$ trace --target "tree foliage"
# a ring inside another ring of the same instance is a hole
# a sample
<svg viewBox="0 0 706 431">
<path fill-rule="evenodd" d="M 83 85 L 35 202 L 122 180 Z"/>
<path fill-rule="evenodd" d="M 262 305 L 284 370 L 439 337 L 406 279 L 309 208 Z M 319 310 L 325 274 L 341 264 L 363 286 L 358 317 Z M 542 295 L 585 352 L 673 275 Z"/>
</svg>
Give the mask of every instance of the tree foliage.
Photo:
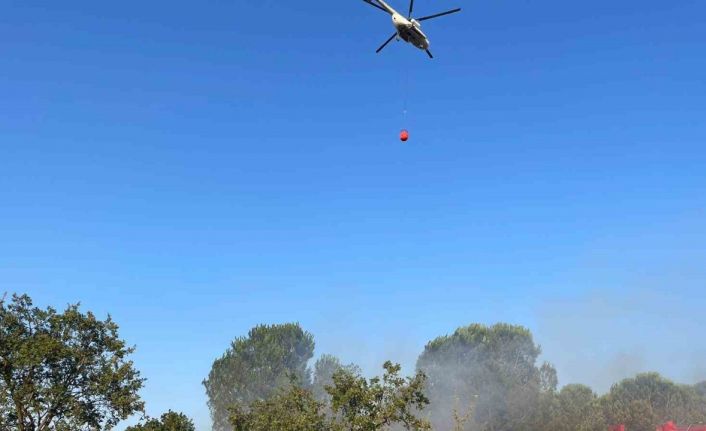
<svg viewBox="0 0 706 431">
<path fill-rule="evenodd" d="M 400 365 L 387 361 L 383 366 L 385 370 L 383 377 L 375 377 L 369 380 L 345 370 L 340 370 L 333 374 L 333 385 L 327 387 L 327 391 L 331 396 L 332 409 L 339 417 L 344 428 L 349 431 L 375 431 L 385 429 L 395 424 L 401 425 L 404 429 L 416 431 L 432 430 L 430 423 L 424 419 L 420 419 L 416 413 L 426 406 L 429 402 L 424 393 L 424 386 L 426 378 L 423 373 L 419 372 L 414 376 L 405 378 L 399 376 Z"/>
<path fill-rule="evenodd" d="M 313 357 L 314 343 L 313 336 L 304 330 L 297 324 L 291 323 L 278 325 L 260 325 L 250 330 L 248 336 L 236 338 L 222 357 L 214 361 L 208 377 L 203 383 L 206 389 L 214 430 L 219 431 L 229 430 L 229 407 L 247 405 L 254 401 L 268 399 L 277 389 L 287 385 L 289 381 L 289 375 L 295 375 L 298 381 L 306 385 L 311 377 L 306 363 Z"/>
<path fill-rule="evenodd" d="M 385 372 L 382 378 L 376 377 L 369 380 L 345 368 L 339 368 L 333 375 L 331 385 L 326 386 L 326 390 L 330 396 L 333 414 L 329 414 L 325 403 L 316 399 L 312 390 L 294 384 L 282 388 L 274 395 L 267 399 L 254 401 L 248 405 L 237 405 L 232 408 L 230 419 L 235 431 L 370 431 L 387 430 L 396 425 L 411 431 L 430 431 L 430 425 L 424 420 L 419 418 L 414 414 L 428 402 L 423 393 L 424 376 L 419 374 L 413 377 L 403 378 L 399 376 L 400 366 L 389 362 L 384 364 Z"/>
<path fill-rule="evenodd" d="M 605 420 L 597 395 L 587 386 L 579 384 L 571 384 L 564 387 L 553 397 L 549 412 L 548 428 L 557 431 L 605 431 L 609 428 Z"/>
<path fill-rule="evenodd" d="M 163 414 L 160 419 L 148 419 L 144 424 L 128 427 L 125 431 L 195 431 L 195 427 L 192 420 L 185 415 L 181 413 L 170 411 Z"/>
<path fill-rule="evenodd" d="M 3 428 L 21 431 L 49 431 L 109 429 L 132 414 L 143 409 L 143 404 L 137 393 L 144 383 L 128 358 L 133 351 L 118 335 L 118 327 L 109 317 L 102 322 L 91 313 L 81 314 L 78 304 L 69 305 L 62 314 L 50 307 L 45 310 L 34 307 L 31 299 L 26 295 L 13 295 L 11 303 L 0 302 L 0 416 L 0 424 Z"/>
<path fill-rule="evenodd" d="M 702 381 L 694 385 L 694 388 L 699 395 L 703 397 L 706 397 L 706 381 Z"/>
<path fill-rule="evenodd" d="M 324 354 L 315 362 L 312 381 L 312 391 L 315 398 L 328 404 L 330 401 L 330 396 L 326 390 L 326 387 L 332 385 L 333 381 L 333 375 L 340 370 L 345 370 L 350 373 L 355 374 L 360 374 L 360 368 L 353 364 L 343 365 L 337 357 L 328 354 Z"/>
<path fill-rule="evenodd" d="M 296 385 L 280 388 L 274 396 L 264 400 L 254 400 L 249 406 L 241 405 L 236 405 L 231 408 L 230 421 L 235 431 L 331 431 L 333 427 L 326 415 L 324 404 L 316 399 L 311 391 Z"/>
<path fill-rule="evenodd" d="M 656 373 L 643 373 L 631 378 L 625 379 L 611 387 L 609 393 L 604 396 L 602 401 L 606 418 L 612 423 L 623 423 L 631 431 L 653 431 L 657 425 L 671 420 L 677 423 L 689 424 L 706 422 L 706 402 L 694 386 L 678 385 Z"/>
<path fill-rule="evenodd" d="M 440 407 L 451 404 L 452 399 L 458 399 L 462 405 L 469 405 L 477 397 L 475 408 L 475 421 L 483 430 L 502 430 L 507 429 L 520 430 L 531 427 L 539 407 L 540 393 L 555 391 L 557 382 L 555 369 L 548 364 L 537 367 L 537 359 L 542 350 L 534 342 L 530 331 L 523 327 L 504 324 L 489 326 L 475 324 L 457 329 L 452 335 L 439 337 L 428 343 L 417 361 L 417 369 L 429 376 L 427 393 L 434 408 L 429 412 L 435 428 L 448 430 L 453 422 L 450 409 Z"/>
</svg>

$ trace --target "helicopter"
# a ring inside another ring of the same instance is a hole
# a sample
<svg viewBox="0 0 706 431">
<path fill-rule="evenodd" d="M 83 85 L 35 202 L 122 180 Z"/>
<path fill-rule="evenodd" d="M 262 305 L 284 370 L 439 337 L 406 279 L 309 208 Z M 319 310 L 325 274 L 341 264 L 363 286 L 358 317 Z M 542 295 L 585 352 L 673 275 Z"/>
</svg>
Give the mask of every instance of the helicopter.
<svg viewBox="0 0 706 431">
<path fill-rule="evenodd" d="M 401 39 L 420 49 L 425 51 L 429 57 L 433 59 L 433 56 L 429 49 L 430 43 L 428 38 L 421 30 L 421 21 L 429 20 L 461 11 L 461 7 L 452 10 L 418 18 L 412 18 L 414 4 L 414 0 L 410 0 L 408 17 L 405 17 L 390 6 L 383 0 L 362 0 L 370 5 L 392 16 L 392 21 L 396 31 L 390 38 L 377 49 L 376 54 L 383 50 L 394 38 Z"/>
</svg>

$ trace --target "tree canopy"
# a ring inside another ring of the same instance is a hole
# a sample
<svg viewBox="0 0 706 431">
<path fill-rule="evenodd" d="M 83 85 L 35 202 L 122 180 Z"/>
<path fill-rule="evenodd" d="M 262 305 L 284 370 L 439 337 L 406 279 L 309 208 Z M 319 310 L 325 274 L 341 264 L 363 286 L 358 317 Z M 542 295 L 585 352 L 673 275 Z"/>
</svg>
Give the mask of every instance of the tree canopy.
<svg viewBox="0 0 706 431">
<path fill-rule="evenodd" d="M 153 418 L 148 420 L 143 424 L 132 426 L 127 428 L 126 431 L 195 431 L 195 427 L 192 420 L 182 413 L 174 412 L 170 410 L 162 415 L 160 419 Z"/>
<path fill-rule="evenodd" d="M 235 405 L 231 410 L 230 421 L 236 431 L 375 431 L 391 429 L 395 425 L 411 431 L 427 431 L 431 429 L 427 421 L 416 416 L 417 411 L 428 402 L 423 393 L 424 375 L 405 378 L 399 376 L 400 366 L 387 361 L 384 365 L 385 372 L 383 376 L 367 379 L 348 369 L 340 368 L 332 375 L 332 383 L 325 388 L 331 399 L 331 407 L 333 414 L 329 414 L 325 402 L 316 399 L 311 389 L 298 386 L 294 380 L 290 386 L 281 388 L 272 396 L 264 400 L 256 400 L 247 405 Z"/>
<path fill-rule="evenodd" d="M 128 358 L 135 351 L 118 336 L 118 326 L 109 318 L 100 321 L 91 313 L 80 313 L 79 304 L 70 305 L 61 313 L 52 308 L 42 309 L 34 306 L 28 295 L 13 295 L 10 304 L 0 301 L 0 416 L 0 426 L 21 431 L 49 431 L 109 429 L 118 423 L 144 407 L 138 393 L 144 382 Z"/>
<path fill-rule="evenodd" d="M 535 343 L 529 330 L 523 327 L 504 324 L 489 326 L 474 324 L 456 330 L 453 334 L 436 338 L 427 344 L 417 362 L 417 368 L 428 376 L 427 393 L 433 407 L 430 411 L 432 423 L 439 429 L 450 428 L 452 421 L 450 405 L 455 401 L 463 405 L 475 405 L 475 423 L 488 430 L 513 429 L 518 430 L 531 422 L 530 417 L 536 410 L 540 392 L 556 390 L 556 374 L 552 366 L 548 364 L 537 367 L 537 359 L 542 350 Z"/>
<path fill-rule="evenodd" d="M 256 400 L 248 405 L 234 405 L 230 410 L 230 421 L 235 431 L 332 431 L 332 425 L 325 413 L 324 403 L 317 400 L 311 391 L 294 384 L 288 387 L 281 387 L 272 397 L 262 400 Z"/>
<path fill-rule="evenodd" d="M 333 375 L 338 371 L 342 369 L 354 374 L 360 374 L 360 368 L 353 364 L 343 365 L 337 357 L 329 354 L 324 354 L 315 362 L 312 379 L 312 391 L 315 398 L 320 401 L 330 403 L 330 396 L 325 388 L 333 383 Z"/>
<path fill-rule="evenodd" d="M 608 427 L 602 412 L 598 397 L 589 386 L 578 384 L 570 384 L 565 386 L 552 398 L 552 402 L 549 407 L 548 415 L 547 428 L 557 431 L 607 431 Z"/>
<path fill-rule="evenodd" d="M 333 384 L 327 387 L 327 391 L 331 396 L 332 409 L 340 418 L 345 429 L 351 431 L 378 431 L 397 424 L 407 430 L 418 431 L 431 430 L 431 425 L 426 419 L 421 419 L 415 414 L 430 402 L 424 394 L 424 386 L 426 378 L 422 372 L 417 372 L 416 376 L 406 378 L 399 376 L 401 366 L 388 361 L 383 366 L 385 372 L 382 378 L 376 377 L 368 379 L 342 369 L 333 374 Z"/>
<path fill-rule="evenodd" d="M 667 421 L 673 421 L 677 423 L 689 424 L 706 422 L 706 401 L 694 386 L 678 385 L 655 372 L 639 374 L 632 378 L 625 379 L 618 383 L 614 384 L 602 400 L 606 417 L 611 423 L 623 423 L 631 431 L 653 431 L 656 426 Z"/>
<path fill-rule="evenodd" d="M 702 381 L 694 385 L 694 389 L 698 392 L 697 393 L 703 397 L 706 397 L 706 381 Z"/>
<path fill-rule="evenodd" d="M 214 361 L 208 377 L 203 383 L 205 387 L 215 431 L 229 430 L 229 408 L 238 405 L 246 405 L 258 400 L 263 400 L 273 395 L 277 389 L 288 384 L 290 375 L 295 376 L 298 381 L 306 385 L 310 380 L 310 372 L 306 364 L 313 357 L 314 345 L 313 336 L 295 323 L 277 325 L 259 325 L 249 331 L 248 336 L 236 338 L 223 356 Z"/>
</svg>

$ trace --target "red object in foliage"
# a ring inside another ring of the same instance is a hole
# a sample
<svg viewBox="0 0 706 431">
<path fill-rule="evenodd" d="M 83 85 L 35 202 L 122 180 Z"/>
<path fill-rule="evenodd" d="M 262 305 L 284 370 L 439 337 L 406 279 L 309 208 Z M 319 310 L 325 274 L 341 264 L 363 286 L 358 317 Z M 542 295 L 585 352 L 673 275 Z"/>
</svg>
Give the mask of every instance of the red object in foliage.
<svg viewBox="0 0 706 431">
<path fill-rule="evenodd" d="M 701 424 L 699 425 L 684 425 L 678 426 L 672 421 L 668 421 L 658 427 L 656 431 L 706 431 L 706 425 Z"/>
<path fill-rule="evenodd" d="M 684 425 L 678 426 L 671 421 L 665 423 L 658 426 L 655 431 L 706 431 L 706 425 Z M 609 426 L 609 431 L 626 431 L 626 428 L 624 424 L 618 424 Z"/>
<path fill-rule="evenodd" d="M 404 142 L 408 140 L 409 139 L 409 135 L 408 131 L 403 129 L 400 133 L 400 140 Z"/>
</svg>

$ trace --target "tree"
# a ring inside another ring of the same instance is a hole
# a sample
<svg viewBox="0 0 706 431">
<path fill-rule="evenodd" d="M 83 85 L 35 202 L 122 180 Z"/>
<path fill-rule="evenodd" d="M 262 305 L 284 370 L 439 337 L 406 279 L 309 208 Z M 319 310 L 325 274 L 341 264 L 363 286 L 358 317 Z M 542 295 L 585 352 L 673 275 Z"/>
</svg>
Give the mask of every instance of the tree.
<svg viewBox="0 0 706 431">
<path fill-rule="evenodd" d="M 625 379 L 611 387 L 610 391 L 601 399 L 607 420 L 612 423 L 623 423 L 630 431 L 652 431 L 657 425 L 669 421 L 686 424 L 701 423 L 706 421 L 706 406 L 703 398 L 693 386 L 679 385 L 661 376 L 656 372 L 639 374 L 632 378 Z"/>
<path fill-rule="evenodd" d="M 192 420 L 182 413 L 177 413 L 170 410 L 162 415 L 160 419 L 148 419 L 144 424 L 128 427 L 125 431 L 195 431 L 195 427 Z"/>
<path fill-rule="evenodd" d="M 312 389 L 301 386 L 293 375 L 288 386 L 283 386 L 270 398 L 254 401 L 248 404 L 238 403 L 230 409 L 230 422 L 236 431 L 370 431 L 387 430 L 398 425 L 410 431 L 430 431 L 429 423 L 415 416 L 415 412 L 428 402 L 423 393 L 424 376 L 420 374 L 405 379 L 399 376 L 400 366 L 386 361 L 384 376 L 367 380 L 354 371 L 341 367 L 333 373 L 331 385 L 326 386 L 326 390 L 331 398 L 332 415 L 324 402 L 316 399 Z"/>
<path fill-rule="evenodd" d="M 556 389 L 558 385 L 558 378 L 556 369 L 550 364 L 545 361 L 539 369 L 539 388 L 542 392 L 547 393 L 553 393 Z"/>
<path fill-rule="evenodd" d="M 338 358 L 332 355 L 324 354 L 315 362 L 313 373 L 312 388 L 313 395 L 318 400 L 327 403 L 330 401 L 330 396 L 326 391 L 326 386 L 330 386 L 333 382 L 333 376 L 336 371 L 343 369 L 354 374 L 360 374 L 360 368 L 353 364 L 343 365 Z"/>
<path fill-rule="evenodd" d="M 563 387 L 559 393 L 553 399 L 554 403 L 552 405 L 547 428 L 557 431 L 604 431 L 608 429 L 608 425 L 605 421 L 597 396 L 588 386 L 577 384 L 572 384 Z"/>
<path fill-rule="evenodd" d="M 399 376 L 400 366 L 387 361 L 383 366 L 385 370 L 383 377 L 375 377 L 369 380 L 343 369 L 333 374 L 333 384 L 325 388 L 331 397 L 332 409 L 339 419 L 342 427 L 348 431 L 376 431 L 386 429 L 399 423 L 405 430 L 422 431 L 432 430 L 429 422 L 416 416 L 416 412 L 426 406 L 429 402 L 424 393 L 424 384 L 426 379 L 423 373 L 419 372 L 413 377 L 404 378 Z"/>
<path fill-rule="evenodd" d="M 69 305 L 62 314 L 50 307 L 45 310 L 34 307 L 29 295 L 13 295 L 11 304 L 0 301 L 0 411 L 2 428 L 23 431 L 51 431 L 110 429 L 120 421 L 144 409 L 138 393 L 144 383 L 128 358 L 135 350 L 118 337 L 118 327 L 109 317 L 102 322 L 91 313 L 80 313 L 79 304 Z"/>
<path fill-rule="evenodd" d="M 293 384 L 287 387 L 280 388 L 274 396 L 264 400 L 255 400 L 249 406 L 235 405 L 230 410 L 230 421 L 235 431 L 332 431 L 334 427 L 327 417 L 323 403 L 314 398 L 312 391 Z"/>
<path fill-rule="evenodd" d="M 456 398 L 463 405 L 470 405 L 476 397 L 474 421 L 482 428 L 490 431 L 507 429 L 520 430 L 531 428 L 541 399 L 540 394 L 552 392 L 556 389 L 557 380 L 554 368 L 547 363 L 538 368 L 536 363 L 542 349 L 534 343 L 531 333 L 526 328 L 505 324 L 489 326 L 474 324 L 456 330 L 452 335 L 442 336 L 428 343 L 417 361 L 417 368 L 428 376 L 427 394 L 433 406 L 451 405 Z M 429 414 L 435 429 L 450 429 L 453 423 L 452 411 L 436 407 Z"/>
<path fill-rule="evenodd" d="M 313 336 L 294 323 L 278 325 L 260 325 L 250 330 L 247 337 L 237 337 L 222 357 L 214 361 L 208 377 L 203 383 L 206 389 L 214 430 L 223 431 L 230 429 L 229 416 L 229 407 L 247 405 L 254 401 L 266 399 L 275 393 L 278 388 L 285 386 L 289 383 L 289 374 L 294 375 L 298 381 L 306 385 L 310 379 L 310 373 L 306 363 L 313 357 L 314 343 Z"/>
<path fill-rule="evenodd" d="M 694 388 L 699 395 L 705 398 L 706 398 L 706 381 L 702 381 L 694 385 Z"/>
</svg>

